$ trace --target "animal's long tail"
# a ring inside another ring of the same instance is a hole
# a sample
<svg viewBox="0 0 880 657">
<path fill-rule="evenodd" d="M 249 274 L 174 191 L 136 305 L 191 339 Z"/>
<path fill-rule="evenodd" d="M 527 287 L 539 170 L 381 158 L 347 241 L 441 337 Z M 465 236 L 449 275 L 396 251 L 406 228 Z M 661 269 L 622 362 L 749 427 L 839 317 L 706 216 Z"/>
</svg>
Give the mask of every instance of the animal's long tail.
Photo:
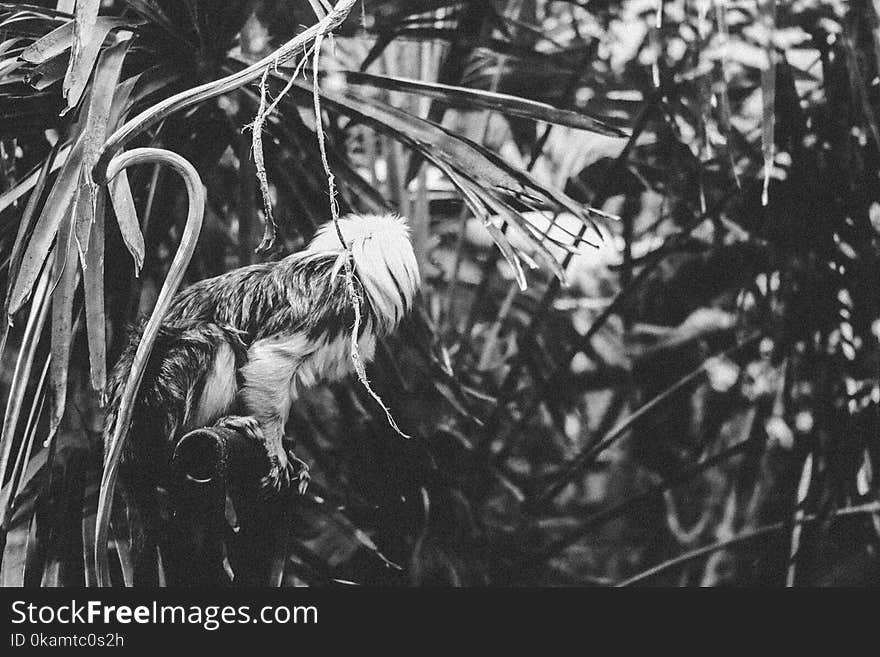
<svg viewBox="0 0 880 657">
<path fill-rule="evenodd" d="M 243 346 L 235 331 L 211 323 L 199 322 L 180 327 L 162 327 L 149 360 L 133 411 L 127 450 L 123 459 L 141 461 L 148 456 L 159 469 L 167 465 L 167 459 L 160 458 L 164 454 L 170 456 L 169 447 L 173 448 L 180 430 L 193 412 L 205 378 L 218 351 L 225 346 L 230 346 L 235 354 L 243 354 Z M 122 390 L 131 367 L 143 325 L 135 328 L 117 362 L 109 386 L 110 401 L 104 427 L 105 449 L 115 427 Z"/>
<path fill-rule="evenodd" d="M 125 503 L 132 542 L 131 546 L 135 584 L 157 585 L 156 547 L 161 541 L 161 522 L 155 489 L 168 469 L 169 461 L 175 445 L 198 400 L 203 383 L 218 350 L 228 344 L 237 354 L 243 351 L 239 338 L 234 332 L 210 323 L 198 323 L 182 327 L 162 327 L 147 365 L 132 417 L 132 423 L 120 466 L 120 495 L 117 503 Z M 113 371 L 109 386 L 110 400 L 104 426 L 105 453 L 115 428 L 122 390 L 132 365 L 143 324 L 133 329 Z"/>
</svg>

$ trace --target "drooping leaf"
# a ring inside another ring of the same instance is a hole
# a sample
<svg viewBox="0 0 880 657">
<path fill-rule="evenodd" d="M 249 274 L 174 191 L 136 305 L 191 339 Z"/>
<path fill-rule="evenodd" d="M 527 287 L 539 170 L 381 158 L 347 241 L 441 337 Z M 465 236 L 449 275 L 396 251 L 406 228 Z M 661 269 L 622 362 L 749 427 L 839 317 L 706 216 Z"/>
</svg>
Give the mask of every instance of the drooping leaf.
<svg viewBox="0 0 880 657">
<path fill-rule="evenodd" d="M 553 206 L 571 213 L 590 225 L 584 208 L 559 191 L 543 186 L 531 175 L 505 162 L 501 157 L 476 143 L 461 137 L 440 126 L 374 99 L 345 92 L 329 91 L 325 89 L 322 94 L 326 101 L 340 106 L 345 113 L 353 113 L 383 131 L 390 131 L 399 139 L 416 149 L 433 162 L 441 159 L 466 179 L 473 183 L 472 190 L 498 213 L 513 218 L 544 261 L 557 276 L 564 277 L 563 270 L 534 234 L 526 220 L 517 216 L 508 203 L 501 201 L 500 196 L 507 196 L 511 198 L 536 196 Z M 308 84 L 296 82 L 301 89 L 308 89 Z"/>
<path fill-rule="evenodd" d="M 585 130 L 609 137 L 626 137 L 626 133 L 606 120 L 586 113 L 559 109 L 548 104 L 506 94 L 463 87 L 388 76 L 382 76 L 359 72 L 333 72 L 333 75 L 343 75 L 347 84 L 372 88 L 380 88 L 388 90 L 416 94 L 440 101 L 452 106 L 487 109 L 514 116 Z"/>
<path fill-rule="evenodd" d="M 139 225 L 136 209 L 126 171 L 121 171 L 108 185 L 110 195 L 114 210 L 123 240 L 134 260 L 135 274 L 138 275 L 143 264 L 145 255 L 145 249 L 144 238 Z"/>
<path fill-rule="evenodd" d="M 719 0 L 715 5 L 715 13 L 718 32 L 721 42 L 722 53 L 719 62 L 721 83 L 718 91 L 719 105 L 719 126 L 725 138 L 725 146 L 731 170 L 738 188 L 741 187 L 740 177 L 737 170 L 731 142 L 731 118 L 733 114 L 730 100 L 728 70 L 729 64 L 725 49 L 729 41 L 729 34 L 727 22 L 727 0 Z"/>
<path fill-rule="evenodd" d="M 517 283 L 522 290 L 526 289 L 527 283 L 523 269 L 519 258 L 501 229 L 492 223 L 483 203 L 470 184 L 459 175 L 441 159 L 428 157 L 428 159 L 438 167 L 462 193 L 466 203 L 476 217 L 480 219 L 483 225 L 515 273 Z"/>
<path fill-rule="evenodd" d="M 400 571 L 400 566 L 387 558 L 367 534 L 342 513 L 321 504 L 313 504 L 301 511 L 309 520 L 309 524 L 319 529 L 317 536 L 303 543 L 325 562 L 332 566 L 349 559 L 356 550 L 365 549 L 387 567 Z"/>
<path fill-rule="evenodd" d="M 83 136 L 84 141 L 83 164 L 89 194 L 78 198 L 75 221 L 75 236 L 83 268 L 87 269 L 88 263 L 85 258 L 85 251 L 89 242 L 89 235 L 96 220 L 97 198 L 97 190 L 91 182 L 91 170 L 106 139 L 114 96 L 114 90 L 118 84 L 122 65 L 130 43 L 128 36 L 120 38 L 117 43 L 105 50 L 101 55 L 97 65 L 89 99 L 89 106 Z"/>
</svg>

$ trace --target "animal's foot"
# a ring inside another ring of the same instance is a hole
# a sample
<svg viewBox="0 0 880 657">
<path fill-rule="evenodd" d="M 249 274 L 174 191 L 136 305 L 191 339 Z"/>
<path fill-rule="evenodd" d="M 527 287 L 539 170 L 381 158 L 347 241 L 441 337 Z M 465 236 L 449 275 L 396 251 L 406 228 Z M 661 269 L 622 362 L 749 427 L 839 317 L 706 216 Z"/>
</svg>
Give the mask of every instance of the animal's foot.
<svg viewBox="0 0 880 657">
<path fill-rule="evenodd" d="M 264 443 L 264 437 L 262 429 L 258 421 L 253 416 L 243 416 L 231 415 L 219 419 L 214 426 L 220 428 L 224 428 L 233 430 L 247 437 L 260 443 Z"/>
<path fill-rule="evenodd" d="M 216 427 L 234 430 L 244 436 L 261 444 L 266 448 L 269 464 L 268 473 L 261 479 L 260 486 L 261 493 L 264 497 L 269 498 L 276 496 L 288 488 L 294 483 L 300 495 L 305 494 L 310 480 L 309 466 L 291 451 L 285 451 L 280 444 L 276 448 L 274 443 L 266 441 L 264 432 L 261 425 L 256 418 L 249 416 L 233 416 L 225 416 L 216 422 Z"/>
<path fill-rule="evenodd" d="M 293 466 L 294 470 L 293 480 L 297 482 L 297 488 L 300 495 L 305 495 L 310 481 L 310 470 L 308 464 L 295 456 L 291 450 L 288 454 L 289 458 L 288 463 Z"/>
<path fill-rule="evenodd" d="M 269 473 L 261 480 L 261 492 L 267 497 L 272 497 L 287 489 L 292 482 L 296 483 L 297 490 L 300 495 L 304 495 L 310 481 L 309 466 L 291 451 L 286 452 L 282 450 L 276 455 L 270 455 L 270 464 Z"/>
</svg>

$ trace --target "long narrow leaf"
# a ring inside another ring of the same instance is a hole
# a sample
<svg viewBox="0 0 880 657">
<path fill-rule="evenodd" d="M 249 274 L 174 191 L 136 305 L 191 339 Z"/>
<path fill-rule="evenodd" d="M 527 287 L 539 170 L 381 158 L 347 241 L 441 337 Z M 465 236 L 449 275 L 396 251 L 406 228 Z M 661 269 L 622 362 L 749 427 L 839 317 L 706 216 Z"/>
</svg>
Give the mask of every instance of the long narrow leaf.
<svg viewBox="0 0 880 657">
<path fill-rule="evenodd" d="M 138 276 L 144 262 L 145 250 L 144 238 L 138 221 L 136 209 L 126 171 L 121 171 L 109 184 L 110 195 L 116 217 L 123 240 L 134 260 L 135 274 Z"/>
<path fill-rule="evenodd" d="M 507 94 L 396 77 L 375 75 L 359 72 L 348 71 L 333 74 L 344 75 L 347 84 L 416 94 L 444 102 L 452 106 L 487 109 L 514 116 L 585 130 L 609 137 L 626 137 L 626 133 L 606 120 L 586 113 L 559 109 L 547 104 Z"/>
<path fill-rule="evenodd" d="M 89 267 L 84 254 L 89 242 L 89 234 L 96 220 L 97 198 L 97 190 L 90 180 L 91 170 L 106 139 L 111 112 L 114 100 L 114 90 L 118 84 L 122 65 L 130 43 L 126 36 L 121 40 L 103 52 L 98 62 L 89 98 L 89 104 L 83 137 L 84 141 L 83 166 L 86 173 L 88 195 L 78 198 L 75 219 L 75 237 L 83 268 Z"/>
<path fill-rule="evenodd" d="M 19 222 L 19 227 L 10 257 L 8 272 L 7 288 L 3 297 L 2 312 L 0 316 L 0 358 L 4 352 L 10 327 L 8 319 L 8 301 L 11 294 L 12 284 L 18 275 L 27 235 L 32 230 L 34 222 L 37 216 L 36 212 L 43 194 L 53 162 L 56 158 L 57 149 L 53 149 L 43 164 L 33 184 L 33 190 Z"/>
<path fill-rule="evenodd" d="M 77 0 L 75 8 L 73 41 L 72 52 L 63 86 L 64 95 L 67 100 L 68 109 L 76 106 L 84 91 L 100 49 L 104 36 L 95 29 L 99 10 L 101 4 L 100 0 Z"/>
<path fill-rule="evenodd" d="M 40 277 L 18 355 L 7 400 L 0 438 L 0 476 L 5 479 L 14 437 L 29 381 L 34 358 L 49 308 L 49 284 L 51 276 L 51 267 L 47 266 Z M 7 508 L 0 508 L 0 527 L 6 527 L 7 517 Z"/>
<path fill-rule="evenodd" d="M 8 313 L 13 316 L 22 307 L 29 297 L 33 286 L 47 258 L 61 222 L 74 198 L 82 164 L 83 142 L 79 139 L 74 146 L 52 189 L 39 219 L 35 227 L 23 256 L 20 270 L 16 278 L 9 298 Z"/>
<path fill-rule="evenodd" d="M 73 297 L 78 281 L 79 272 L 76 243 L 73 234 L 75 217 L 72 207 L 70 213 L 64 220 L 58 234 L 57 253 L 54 264 L 52 302 L 51 353 L 50 378 L 51 399 L 47 442 L 52 439 L 57 431 L 64 413 L 66 401 L 68 376 L 68 366 L 72 336 L 72 317 Z M 81 185 L 79 194 L 83 195 L 89 192 Z"/>
<path fill-rule="evenodd" d="M 26 48 L 20 56 L 22 60 L 34 64 L 41 64 L 54 58 L 72 47 L 74 39 L 74 21 L 71 20 L 52 31 Z M 125 26 L 136 25 L 131 20 L 115 17 L 98 17 L 94 27 L 94 34 L 101 36 L 102 41 L 111 30 Z"/>
<path fill-rule="evenodd" d="M 2 212 L 31 191 L 35 186 L 39 180 L 44 164 L 28 175 L 16 185 L 0 196 L 0 212 Z M 71 149 L 69 144 L 60 148 L 54 158 L 50 157 L 47 160 L 52 163 L 49 166 L 48 173 L 53 173 L 64 165 Z"/>
<path fill-rule="evenodd" d="M 104 282 L 105 234 L 105 191 L 99 188 L 96 203 L 96 221 L 90 233 L 85 259 L 88 263 L 83 270 L 84 299 L 86 320 L 86 326 L 90 365 L 90 379 L 93 389 L 103 393 L 106 385 L 106 342 Z"/>
<path fill-rule="evenodd" d="M 27 422 L 12 471 L 9 475 L 7 483 L 0 492 L 0 506 L 7 518 L 21 490 L 27 483 L 27 470 L 38 427 L 38 421 L 45 405 L 45 391 L 50 359 L 47 358 L 38 381 L 36 391 Z"/>
</svg>

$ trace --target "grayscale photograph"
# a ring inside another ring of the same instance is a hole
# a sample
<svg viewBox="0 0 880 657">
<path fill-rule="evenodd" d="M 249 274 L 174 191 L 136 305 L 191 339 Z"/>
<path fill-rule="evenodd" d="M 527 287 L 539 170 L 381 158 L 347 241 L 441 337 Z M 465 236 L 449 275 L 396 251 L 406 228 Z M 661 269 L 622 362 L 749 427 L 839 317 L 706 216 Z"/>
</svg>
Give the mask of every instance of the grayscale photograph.
<svg viewBox="0 0 880 657">
<path fill-rule="evenodd" d="M 133 641 L 126 624 L 193 624 L 206 634 L 224 624 L 309 624 L 330 613 L 334 597 L 307 597 L 307 590 L 481 588 L 601 589 L 616 587 L 880 587 L 880 0 L 30 0 L 0 5 L 0 586 L 11 589 L 81 589 L 74 602 L 11 605 L 8 646 L 111 646 Z M 159 589 L 303 589 L 250 607 L 162 607 Z M 154 589 L 147 606 L 115 607 L 85 590 Z"/>
</svg>

